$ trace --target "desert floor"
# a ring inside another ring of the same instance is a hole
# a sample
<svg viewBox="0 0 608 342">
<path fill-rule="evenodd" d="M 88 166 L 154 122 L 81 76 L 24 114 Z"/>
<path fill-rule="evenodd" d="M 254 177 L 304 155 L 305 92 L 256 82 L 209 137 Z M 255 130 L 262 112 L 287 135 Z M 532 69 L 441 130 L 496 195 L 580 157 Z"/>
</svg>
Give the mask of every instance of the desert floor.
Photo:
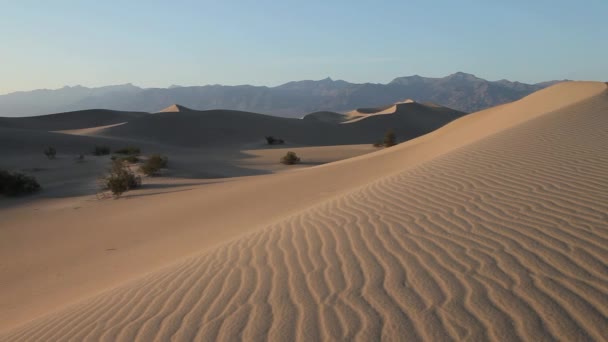
<svg viewBox="0 0 608 342">
<path fill-rule="evenodd" d="M 431 133 L 381 151 L 366 144 L 316 147 L 292 146 L 266 148 L 254 144 L 232 152 L 215 149 L 176 149 L 151 143 L 141 147 L 171 155 L 174 167 L 166 176 L 150 180 L 143 189 L 128 193 L 120 200 L 99 200 L 95 195 L 95 173 L 107 165 L 106 157 L 88 159 L 76 170 L 72 155 L 60 155 L 57 161 L 37 161 L 12 155 L 6 163 L 37 170 L 41 180 L 50 184 L 45 194 L 0 203 L 0 341 L 101 340 L 105 341 L 158 340 L 379 340 L 434 341 L 453 340 L 608 341 L 608 85 L 596 82 L 564 82 L 515 102 L 465 116 Z M 88 131 L 67 134 L 31 133 L 27 139 L 65 139 L 65 146 L 93 139 L 109 139 Z M 305 164 L 294 168 L 277 165 L 275 160 L 288 149 L 307 157 Z M 4 130 L 2 140 L 24 132 Z M 191 152 L 206 153 L 207 158 L 193 158 Z"/>
</svg>

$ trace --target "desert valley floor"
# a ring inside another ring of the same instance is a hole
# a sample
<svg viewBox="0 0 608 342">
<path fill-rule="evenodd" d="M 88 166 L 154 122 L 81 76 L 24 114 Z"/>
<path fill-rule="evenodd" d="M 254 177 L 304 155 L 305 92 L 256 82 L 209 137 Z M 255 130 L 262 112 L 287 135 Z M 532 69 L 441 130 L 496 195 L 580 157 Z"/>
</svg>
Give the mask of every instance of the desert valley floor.
<svg viewBox="0 0 608 342">
<path fill-rule="evenodd" d="M 600 82 L 564 82 L 537 92 L 518 101 L 467 115 L 430 106 L 402 103 L 369 118 L 363 113 L 351 113 L 349 120 L 332 126 L 313 123 L 232 117 L 236 131 L 254 130 L 253 136 L 263 136 L 259 125 L 271 124 L 302 144 L 270 149 L 244 144 L 239 151 L 210 147 L 223 135 L 202 129 L 206 145 L 196 145 L 190 121 L 196 114 L 183 113 L 172 132 L 160 130 L 171 114 L 142 119 L 136 112 L 130 122 L 101 122 L 96 129 L 68 129 L 29 130 L 0 124 L 0 149 L 11 168 L 48 169 L 35 174 L 50 185 L 47 192 L 30 198 L 0 199 L 0 341 L 167 341 L 262 340 L 285 341 L 359 340 L 444 341 L 608 341 L 608 85 Z M 105 168 L 109 159 L 92 159 L 76 170 L 72 159 L 32 162 L 41 145 L 54 144 L 61 151 L 78 152 L 75 146 L 100 142 L 117 146 L 129 142 L 170 155 L 176 168 L 169 177 L 161 177 L 117 200 L 96 198 L 93 190 L 96 170 Z M 415 118 L 425 126 L 397 146 L 379 150 L 356 138 L 378 136 L 380 120 L 397 120 L 399 107 L 416 106 L 428 116 Z M 274 163 L 287 150 L 297 151 L 310 162 L 292 169 Z M 309 131 L 327 130 L 329 138 L 314 146 Z M 207 149 L 215 154 L 203 160 L 191 156 Z M 18 145 L 25 155 L 10 155 Z"/>
</svg>

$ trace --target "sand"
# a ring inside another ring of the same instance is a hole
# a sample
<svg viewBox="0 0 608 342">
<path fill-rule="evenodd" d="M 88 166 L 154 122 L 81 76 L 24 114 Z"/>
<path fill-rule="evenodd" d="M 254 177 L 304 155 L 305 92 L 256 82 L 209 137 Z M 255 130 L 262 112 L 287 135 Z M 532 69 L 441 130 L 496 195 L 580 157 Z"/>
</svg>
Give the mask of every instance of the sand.
<svg viewBox="0 0 608 342">
<path fill-rule="evenodd" d="M 442 107 L 432 103 L 424 104 L 418 104 L 416 101 L 409 99 L 402 101 L 398 102 L 390 106 L 379 107 L 375 108 L 362 108 L 351 111 L 345 114 L 349 118 L 343 122 L 346 123 L 351 123 L 355 122 L 371 117 L 379 115 L 394 114 L 399 111 L 403 111 L 407 110 L 411 107 L 423 106 L 426 107 L 442 108 Z"/>
<path fill-rule="evenodd" d="M 554 86 L 513 103 L 465 116 L 429 134 L 388 149 L 301 170 L 201 184 L 184 184 L 163 192 L 139 196 L 135 193 L 120 201 L 93 201 L 79 209 L 35 210 L 41 201 L 2 210 L 0 260 L 11 260 L 0 269 L 0 340 L 307 340 L 566 340 L 606 340 L 608 319 L 608 185 L 604 180 L 608 178 L 608 91 L 604 83 L 570 82 Z"/>
<path fill-rule="evenodd" d="M 95 127 L 112 125 L 146 117 L 149 113 L 137 112 L 130 112 L 96 109 L 78 111 L 27 117 L 0 117 L 0 127 L 7 128 L 53 131 L 70 130 Z"/>
</svg>

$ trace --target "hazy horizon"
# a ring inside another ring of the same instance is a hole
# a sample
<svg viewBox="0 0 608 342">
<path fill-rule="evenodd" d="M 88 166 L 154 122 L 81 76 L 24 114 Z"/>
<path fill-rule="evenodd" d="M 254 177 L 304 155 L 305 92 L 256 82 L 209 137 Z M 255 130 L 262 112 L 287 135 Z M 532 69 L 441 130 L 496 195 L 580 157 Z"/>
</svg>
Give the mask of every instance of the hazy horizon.
<svg viewBox="0 0 608 342">
<path fill-rule="evenodd" d="M 5 33 L 0 94 L 37 89 L 56 89 L 68 85 L 99 86 L 132 83 L 144 88 L 211 84 L 234 85 L 245 84 L 273 86 L 296 80 L 332 78 L 357 83 L 386 83 L 395 77 L 419 74 L 428 77 L 442 77 L 461 70 L 489 80 L 505 79 L 529 83 L 560 79 L 608 81 L 608 69 L 604 65 L 608 50 L 604 40 L 608 32 L 603 16 L 608 10 L 606 1 L 588 1 L 583 6 L 563 0 L 530 4 L 522 1 L 494 4 L 478 1 L 457 4 L 444 0 L 431 4 L 393 1 L 383 3 L 335 1 L 331 3 L 312 1 L 305 4 L 292 2 L 261 2 L 220 3 L 185 1 L 168 4 L 108 1 L 101 3 L 72 3 L 64 0 L 51 3 L 18 2 L 4 5 L 5 18 L 0 26 Z"/>
<path fill-rule="evenodd" d="M 34 91 L 39 90 L 59 90 L 63 88 L 73 88 L 77 87 L 94 88 L 98 88 L 116 86 L 122 86 L 131 85 L 143 89 L 167 89 L 173 87 L 193 87 L 218 85 L 225 86 L 244 86 L 267 87 L 271 88 L 280 86 L 295 81 L 321 81 L 329 78 L 333 81 L 343 81 L 354 84 L 364 84 L 368 83 L 375 84 L 387 84 L 396 78 L 419 76 L 425 78 L 443 78 L 458 73 L 462 73 L 474 75 L 475 77 L 492 82 L 499 81 L 504 79 L 488 79 L 484 77 L 463 71 L 455 71 L 455 72 L 441 76 L 430 76 L 417 74 L 396 76 L 386 81 L 376 82 L 367 81 L 357 82 L 353 82 L 349 80 L 337 79 L 329 76 L 317 79 L 298 79 L 291 80 L 277 84 L 255 84 L 251 83 L 235 84 L 209 84 L 171 84 L 164 86 L 143 86 L 135 82 L 129 82 L 117 84 L 102 84 L 98 85 L 76 84 L 68 84 L 55 88 L 40 88 L 17 90 L 5 93 L 0 93 L 0 95 L 5 95 L 13 93 Z M 507 81 L 518 82 L 529 84 L 535 84 L 545 82 L 565 80 L 566 79 L 550 79 L 532 83 L 524 82 L 513 79 L 506 79 Z"/>
</svg>

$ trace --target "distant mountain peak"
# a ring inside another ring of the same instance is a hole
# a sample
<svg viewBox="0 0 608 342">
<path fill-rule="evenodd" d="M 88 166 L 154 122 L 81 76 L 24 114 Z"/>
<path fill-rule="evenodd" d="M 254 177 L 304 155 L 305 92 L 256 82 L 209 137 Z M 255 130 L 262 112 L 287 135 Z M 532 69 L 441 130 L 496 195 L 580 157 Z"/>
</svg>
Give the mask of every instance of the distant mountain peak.
<svg viewBox="0 0 608 342">
<path fill-rule="evenodd" d="M 419 75 L 413 75 L 411 76 L 406 76 L 398 77 L 392 80 L 389 84 L 410 85 L 415 84 L 423 83 L 428 79 Z"/>
<path fill-rule="evenodd" d="M 161 110 L 159 113 L 176 112 L 189 112 L 194 110 L 178 104 L 174 104 Z"/>
<path fill-rule="evenodd" d="M 61 88 L 62 89 L 66 90 L 67 89 L 83 89 L 87 88 L 81 85 L 78 84 L 73 86 L 66 85 Z"/>
<path fill-rule="evenodd" d="M 471 80 L 481 80 L 481 79 L 472 74 L 461 72 L 457 72 L 453 74 L 446 77 L 446 79 L 452 79 Z"/>
</svg>

